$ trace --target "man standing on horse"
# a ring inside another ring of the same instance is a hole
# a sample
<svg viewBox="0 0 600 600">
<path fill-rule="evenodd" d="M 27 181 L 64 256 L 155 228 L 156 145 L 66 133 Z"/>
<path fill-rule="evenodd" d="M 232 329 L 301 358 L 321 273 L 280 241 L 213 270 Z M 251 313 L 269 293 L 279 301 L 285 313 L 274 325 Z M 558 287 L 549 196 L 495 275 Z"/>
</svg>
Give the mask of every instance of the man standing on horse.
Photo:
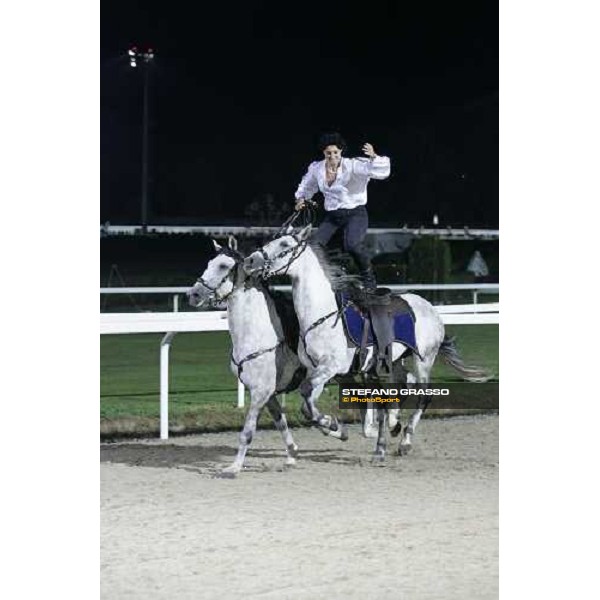
<svg viewBox="0 0 600 600">
<path fill-rule="evenodd" d="M 311 163 L 295 194 L 296 202 L 295 209 L 300 210 L 319 190 L 323 195 L 326 214 L 314 237 L 315 241 L 323 246 L 327 244 L 338 229 L 343 229 L 343 249 L 352 256 L 359 268 L 365 290 L 374 291 L 377 287 L 375 276 L 369 255 L 365 247 L 364 241 L 368 227 L 367 198 L 367 186 L 370 179 L 386 179 L 390 174 L 390 158 L 383 156 L 378 156 L 370 143 L 365 143 L 362 149 L 367 158 L 343 158 L 342 153 L 347 146 L 339 133 L 330 133 L 322 135 L 319 141 L 319 148 L 325 159 Z"/>
</svg>

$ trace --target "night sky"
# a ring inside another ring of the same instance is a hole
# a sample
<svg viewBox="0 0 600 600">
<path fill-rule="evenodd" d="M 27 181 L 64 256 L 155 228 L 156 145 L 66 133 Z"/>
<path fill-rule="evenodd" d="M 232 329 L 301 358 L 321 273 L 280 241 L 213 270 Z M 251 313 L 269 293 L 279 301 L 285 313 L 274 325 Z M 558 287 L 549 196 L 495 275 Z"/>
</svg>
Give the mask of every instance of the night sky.
<svg viewBox="0 0 600 600">
<path fill-rule="evenodd" d="M 439 213 L 440 225 L 498 227 L 498 8 L 495 2 L 468 3 L 340 2 L 281 2 L 259 1 L 207 3 L 163 2 L 102 2 L 101 7 L 101 220 L 129 224 L 140 223 L 142 124 L 142 70 L 130 68 L 126 50 L 133 44 L 151 46 L 157 54 L 150 75 L 149 183 L 150 223 L 194 224 L 253 223 L 248 206 L 270 200 L 277 207 L 291 204 L 295 190 L 310 161 L 320 159 L 315 142 L 323 131 L 337 130 L 348 140 L 347 156 L 357 156 L 364 141 L 372 142 L 377 152 L 391 157 L 393 173 L 388 180 L 369 183 L 369 212 L 372 225 L 431 225 L 433 213 Z"/>
</svg>

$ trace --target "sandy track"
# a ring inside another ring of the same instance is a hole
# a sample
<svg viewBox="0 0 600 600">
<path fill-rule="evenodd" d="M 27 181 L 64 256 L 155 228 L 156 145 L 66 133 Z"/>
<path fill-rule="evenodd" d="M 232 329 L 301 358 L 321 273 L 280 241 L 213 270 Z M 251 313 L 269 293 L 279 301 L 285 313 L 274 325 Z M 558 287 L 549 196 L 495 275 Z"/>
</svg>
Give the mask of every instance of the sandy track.
<svg viewBox="0 0 600 600">
<path fill-rule="evenodd" d="M 248 467 L 235 481 L 213 478 L 219 467 L 229 465 L 237 447 L 237 433 L 209 434 L 171 439 L 101 445 L 101 571 L 102 599 L 265 598 L 485 599 L 498 597 L 498 416 L 422 420 L 410 457 L 389 456 L 383 468 L 369 464 L 374 441 L 361 438 L 357 427 L 350 428 L 350 441 L 343 443 L 306 428 L 293 431 L 300 453 L 297 467 L 285 471 L 283 445 L 277 431 L 258 431 L 247 458 Z"/>
</svg>

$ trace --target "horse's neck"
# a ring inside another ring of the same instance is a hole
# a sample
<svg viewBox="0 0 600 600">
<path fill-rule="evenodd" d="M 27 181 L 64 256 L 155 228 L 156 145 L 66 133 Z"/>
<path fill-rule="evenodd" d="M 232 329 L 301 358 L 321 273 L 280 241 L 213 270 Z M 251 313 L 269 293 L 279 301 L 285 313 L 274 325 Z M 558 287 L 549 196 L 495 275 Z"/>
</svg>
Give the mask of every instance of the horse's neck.
<svg viewBox="0 0 600 600">
<path fill-rule="evenodd" d="M 250 287 L 246 289 L 244 285 L 239 285 L 232 293 L 227 302 L 227 312 L 229 329 L 235 355 L 239 359 L 241 353 L 254 351 L 276 344 L 278 339 L 275 327 L 271 320 L 269 305 L 272 301 L 265 292 L 255 287 Z"/>
<path fill-rule="evenodd" d="M 292 278 L 292 290 L 294 306 L 302 329 L 306 329 L 317 319 L 337 309 L 337 305 L 331 285 L 322 267 L 317 258 L 309 247 L 296 262 L 295 269 L 290 274 Z"/>
</svg>

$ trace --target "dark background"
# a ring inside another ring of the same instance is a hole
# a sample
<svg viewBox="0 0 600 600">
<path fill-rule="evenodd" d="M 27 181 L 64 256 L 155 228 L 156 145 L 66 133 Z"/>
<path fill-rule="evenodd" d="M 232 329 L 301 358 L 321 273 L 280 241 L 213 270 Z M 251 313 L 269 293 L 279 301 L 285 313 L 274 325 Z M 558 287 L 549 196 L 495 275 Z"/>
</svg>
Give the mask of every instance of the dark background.
<svg viewBox="0 0 600 600">
<path fill-rule="evenodd" d="M 437 212 L 442 226 L 498 227 L 498 8 L 496 3 L 458 4 L 383 2 L 290 3 L 252 0 L 247 2 L 209 3 L 155 2 L 104 2 L 101 6 L 101 221 L 140 223 L 142 120 L 142 71 L 130 68 L 127 53 L 130 44 L 148 45 L 157 52 L 150 75 L 150 223 L 239 224 L 252 222 L 251 204 L 290 205 L 296 188 L 310 161 L 319 159 L 315 144 L 320 132 L 338 129 L 349 143 L 348 156 L 359 155 L 362 142 L 372 142 L 377 152 L 392 157 L 392 177 L 369 185 L 369 210 L 372 225 L 429 225 Z"/>
</svg>

